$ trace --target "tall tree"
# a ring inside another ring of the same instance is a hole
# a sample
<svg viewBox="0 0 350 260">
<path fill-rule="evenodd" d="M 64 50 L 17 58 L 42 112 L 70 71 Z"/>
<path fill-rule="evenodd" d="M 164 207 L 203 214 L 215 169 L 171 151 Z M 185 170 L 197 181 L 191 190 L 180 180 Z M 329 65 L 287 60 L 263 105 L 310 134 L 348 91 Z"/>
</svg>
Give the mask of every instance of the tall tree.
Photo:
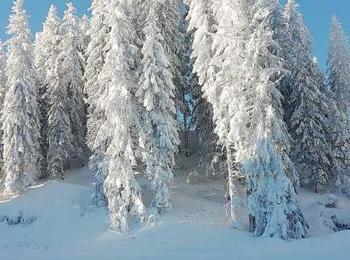
<svg viewBox="0 0 350 260">
<path fill-rule="evenodd" d="M 105 85 L 100 82 L 100 74 L 105 63 L 107 54 L 110 48 L 108 39 L 111 28 L 108 22 L 108 17 L 109 11 L 107 3 L 105 0 L 94 0 L 91 7 L 92 11 L 91 25 L 88 33 L 91 40 L 87 49 L 87 62 L 85 70 L 85 86 L 84 91 L 87 98 L 88 109 L 87 132 L 87 143 L 92 153 L 89 164 L 91 169 L 95 175 L 95 179 L 93 197 L 95 204 L 101 206 L 106 203 L 103 191 L 103 184 L 105 177 L 104 175 L 106 171 L 105 166 L 101 161 L 106 150 L 107 144 L 107 139 L 96 142 L 97 133 L 103 122 L 106 118 L 104 110 L 101 106 L 98 105 L 99 98 L 105 90 Z"/>
<path fill-rule="evenodd" d="M 201 164 L 202 168 L 213 173 L 217 169 L 213 167 L 216 163 L 221 161 L 219 158 L 221 154 L 221 149 L 218 145 L 218 138 L 214 130 L 213 111 L 212 104 L 207 101 L 203 96 L 203 88 L 206 88 L 208 83 L 208 66 L 213 56 L 213 38 L 216 31 L 217 22 L 212 9 L 212 2 L 208 0 L 201 1 L 197 0 L 194 0 L 190 2 L 187 18 L 188 24 L 187 32 L 190 36 L 192 48 L 191 57 L 193 65 L 191 69 L 195 75 L 192 75 L 198 80 L 192 82 L 193 85 L 191 91 L 192 91 L 193 107 L 193 117 L 194 123 L 200 142 L 200 148 Z"/>
<path fill-rule="evenodd" d="M 23 0 L 16 0 L 12 9 L 12 13 L 9 20 L 8 33 L 10 36 L 8 43 L 8 57 L 6 69 L 7 81 L 7 91 L 4 103 L 4 108 L 2 118 L 3 125 L 4 163 L 4 172 L 5 176 L 4 189 L 4 194 L 7 196 L 19 195 L 26 187 L 34 184 L 38 176 L 38 165 L 40 157 L 40 147 L 39 142 L 40 130 L 37 82 L 33 62 L 33 52 L 32 45 L 30 41 L 30 31 L 28 23 L 28 17 L 23 7 Z"/>
<path fill-rule="evenodd" d="M 292 159 L 299 173 L 300 184 L 305 187 L 311 187 L 317 192 L 322 188 L 327 186 L 334 176 L 332 166 L 331 122 L 330 117 L 333 104 L 332 96 L 325 84 L 325 80 L 320 70 L 316 61 L 312 59 L 311 52 L 311 42 L 308 30 L 304 24 L 302 17 L 298 10 L 298 6 L 294 0 L 289 0 L 285 8 L 284 15 L 292 44 L 292 48 L 288 50 L 287 55 L 288 62 L 287 62 L 290 72 L 286 83 L 288 87 L 284 94 L 285 106 L 285 119 L 293 140 L 292 153 Z"/>
<path fill-rule="evenodd" d="M 82 50 L 84 43 L 84 35 L 81 30 L 80 24 L 80 20 L 76 15 L 76 10 L 71 2 L 67 4 L 67 8 L 64 14 L 61 31 L 62 35 L 62 40 L 60 43 L 61 52 L 58 58 L 60 61 L 60 69 L 65 76 L 62 80 L 62 83 L 67 87 L 67 91 L 69 104 L 69 114 L 71 125 L 73 141 L 72 139 L 73 149 L 71 150 L 70 159 L 70 163 L 77 163 L 82 165 L 85 161 L 86 153 L 85 139 L 86 129 L 86 111 L 83 92 L 84 83 L 83 76 L 85 64 L 85 59 Z"/>
<path fill-rule="evenodd" d="M 6 84 L 7 80 L 6 75 L 6 58 L 3 47 L 3 44 L 0 40 L 0 118 L 2 118 L 4 102 L 5 97 L 6 93 Z M 3 144 L 2 140 L 3 134 L 2 125 L 2 121 L 0 124 L 0 169 L 0 186 L 2 182 L 3 172 Z"/>
<path fill-rule="evenodd" d="M 68 87 L 64 82 L 65 72 L 62 68 L 63 59 L 61 57 L 63 51 L 61 44 L 63 39 L 62 32 L 62 23 L 57 14 L 57 10 L 55 6 L 51 6 L 46 20 L 44 24 L 43 32 L 37 36 L 36 47 L 36 58 L 37 68 L 41 77 L 42 86 L 44 89 L 42 98 L 46 105 L 47 121 L 47 140 L 48 144 L 47 151 L 47 169 L 49 177 L 58 178 L 63 178 L 65 169 L 68 167 L 70 156 L 74 148 L 71 122 L 69 116 L 69 108 Z"/>
<path fill-rule="evenodd" d="M 276 0 L 262 1 L 258 0 L 253 6 L 252 32 L 247 45 L 247 61 L 250 69 L 247 74 L 247 79 L 251 80 L 250 84 L 254 85 L 254 95 L 251 101 L 252 106 L 250 111 L 249 132 L 249 150 L 250 158 L 243 162 L 243 166 L 246 173 L 246 177 L 248 197 L 248 211 L 250 216 L 251 230 L 256 236 L 279 237 L 284 239 L 301 238 L 306 236 L 307 225 L 298 206 L 297 197 L 293 183 L 289 176 L 294 176 L 288 171 L 295 171 L 290 168 L 289 150 L 290 146 L 287 129 L 283 119 L 283 111 L 281 101 L 281 94 L 278 89 L 280 82 L 284 65 L 283 54 L 279 45 L 273 35 L 281 29 L 275 27 L 282 22 L 275 20 L 282 19 L 280 3 Z"/>
<path fill-rule="evenodd" d="M 187 124 L 189 119 L 189 103 L 187 99 L 188 87 L 183 80 L 182 73 L 182 66 L 181 62 L 184 33 L 185 33 L 181 28 L 182 14 L 185 10 L 181 9 L 181 0 L 167 1 L 162 0 L 160 3 L 159 14 L 158 14 L 161 33 L 164 39 L 164 47 L 167 58 L 170 63 L 170 68 L 173 78 L 173 82 L 176 88 L 175 91 L 175 97 L 174 99 L 177 111 L 177 115 L 179 127 L 183 134 L 183 146 L 185 153 L 188 153 L 189 146 L 188 141 L 188 128 Z"/>
<path fill-rule="evenodd" d="M 108 38 L 110 49 L 106 56 L 105 63 L 99 76 L 101 83 L 104 86 L 102 94 L 96 104 L 104 111 L 106 120 L 102 122 L 95 141 L 96 147 L 100 147 L 101 143 L 106 144 L 107 139 L 107 148 L 99 162 L 105 166 L 105 171 L 102 175 L 106 176 L 103 187 L 109 211 L 111 228 L 121 232 L 125 232 L 129 230 L 129 223 L 131 219 L 136 219 L 142 223 L 145 219 L 145 208 L 141 199 L 141 189 L 135 177 L 136 173 L 135 166 L 136 162 L 135 157 L 135 149 L 133 143 L 133 138 L 131 132 L 134 125 L 135 117 L 135 110 L 132 91 L 136 88 L 136 77 L 135 72 L 132 68 L 137 47 L 132 43 L 136 33 L 128 18 L 130 5 L 129 0 L 122 0 L 114 2 L 109 2 L 108 6 L 109 10 L 114 10 L 109 18 L 111 30 Z"/>
<path fill-rule="evenodd" d="M 151 181 L 155 194 L 151 206 L 152 211 L 151 213 L 153 218 L 163 210 L 170 208 L 170 190 L 173 179 L 174 155 L 177 149 L 179 142 L 175 120 L 176 110 L 175 105 L 173 100 L 175 87 L 172 81 L 172 75 L 170 71 L 170 64 L 166 56 L 164 48 L 164 39 L 161 33 L 159 25 L 159 15 L 160 1 L 150 1 L 148 7 L 149 13 L 146 19 L 146 24 L 144 29 L 145 41 L 142 49 L 141 76 L 138 90 L 136 94 L 145 109 L 144 122 L 145 128 L 149 128 L 148 133 L 148 137 L 142 145 L 144 146 L 144 157 L 146 168 L 146 174 Z"/>
<path fill-rule="evenodd" d="M 350 113 L 350 109 L 349 105 L 350 99 L 350 49 L 348 39 L 341 24 L 336 17 L 332 18 L 329 49 L 328 56 L 328 83 L 331 90 L 334 94 L 338 112 L 338 116 L 334 116 L 333 129 L 334 157 L 337 174 L 337 185 L 341 191 L 350 190 L 348 177 L 346 174 L 349 169 L 350 161 L 350 123 L 349 119 Z"/>
<path fill-rule="evenodd" d="M 40 165 L 40 178 L 48 177 L 47 164 L 47 160 L 48 140 L 47 136 L 48 132 L 48 120 L 47 113 L 48 106 L 46 98 L 45 100 L 46 88 L 44 81 L 45 75 L 47 71 L 44 65 L 47 58 L 46 51 L 40 46 L 45 45 L 45 40 L 42 32 L 35 34 L 34 51 L 34 62 L 37 76 L 38 80 L 38 100 L 40 111 L 40 150 L 42 155 Z"/>
<path fill-rule="evenodd" d="M 179 5 L 180 19 L 178 27 L 181 37 L 181 47 L 178 54 L 179 58 L 179 77 L 180 75 L 179 81 L 182 87 L 181 94 L 182 92 L 181 100 L 182 104 L 181 109 L 181 129 L 183 133 L 183 143 L 182 147 L 186 156 L 190 156 L 191 152 L 193 152 L 193 147 L 191 147 L 189 140 L 189 134 L 194 128 L 194 104 L 193 95 L 197 84 L 197 80 L 193 72 L 192 64 L 191 60 L 192 46 L 192 38 L 190 33 L 188 30 L 188 26 L 189 24 L 186 18 L 188 16 L 189 6 L 185 2 L 187 1 L 180 1 Z"/>
<path fill-rule="evenodd" d="M 225 148 L 227 156 L 228 175 L 227 196 L 228 212 L 235 226 L 239 226 L 241 221 L 238 217 L 239 205 L 237 181 L 244 175 L 239 163 L 240 158 L 244 158 L 243 152 L 245 139 L 247 115 L 250 103 L 246 100 L 251 97 L 252 88 L 246 87 L 244 75 L 246 71 L 245 64 L 246 50 L 245 46 L 248 39 L 249 31 L 249 7 L 252 2 L 244 1 L 233 1 L 225 0 L 213 2 L 213 7 L 214 13 L 217 19 L 217 25 L 212 21 L 214 18 L 202 16 L 210 14 L 207 10 L 209 1 L 198 2 L 200 8 L 193 14 L 198 16 L 198 28 L 195 33 L 194 42 L 194 55 L 195 59 L 194 67 L 198 74 L 200 83 L 205 97 L 212 106 L 213 112 L 213 119 L 215 123 L 215 131 L 218 136 L 220 144 Z"/>
</svg>

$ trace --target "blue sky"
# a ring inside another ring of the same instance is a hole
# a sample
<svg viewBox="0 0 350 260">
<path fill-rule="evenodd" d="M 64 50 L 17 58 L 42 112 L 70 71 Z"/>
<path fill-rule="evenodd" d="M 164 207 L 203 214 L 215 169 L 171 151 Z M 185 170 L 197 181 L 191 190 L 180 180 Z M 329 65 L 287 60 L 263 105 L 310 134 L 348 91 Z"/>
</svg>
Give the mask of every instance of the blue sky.
<svg viewBox="0 0 350 260">
<path fill-rule="evenodd" d="M 330 19 L 333 14 L 337 15 L 339 19 L 343 24 L 346 31 L 350 36 L 350 0 L 299 0 L 300 7 L 304 15 L 305 21 L 311 32 L 314 44 L 314 47 L 316 55 L 319 59 L 322 66 L 324 69 L 326 62 L 329 25 Z M 30 22 L 33 33 L 40 30 L 48 9 L 51 4 L 55 4 L 58 6 L 61 14 L 64 8 L 66 0 L 25 0 L 25 6 L 30 16 Z M 0 39 L 6 39 L 6 29 L 8 17 L 11 9 L 12 0 L 0 0 Z M 72 0 L 81 15 L 87 12 L 90 5 L 91 0 Z M 282 0 L 283 3 L 286 0 Z"/>
</svg>

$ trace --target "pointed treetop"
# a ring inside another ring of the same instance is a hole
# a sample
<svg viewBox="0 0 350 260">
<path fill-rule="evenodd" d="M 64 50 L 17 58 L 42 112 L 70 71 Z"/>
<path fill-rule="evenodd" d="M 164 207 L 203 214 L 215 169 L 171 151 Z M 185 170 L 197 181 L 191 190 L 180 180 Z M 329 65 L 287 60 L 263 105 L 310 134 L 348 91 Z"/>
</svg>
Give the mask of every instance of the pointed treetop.
<svg viewBox="0 0 350 260">
<path fill-rule="evenodd" d="M 288 0 L 288 2 L 286 4 L 286 9 L 295 9 L 299 8 L 299 4 L 294 0 Z"/>
<path fill-rule="evenodd" d="M 73 25 L 76 25 L 76 9 L 73 4 L 72 2 L 69 2 L 66 4 L 67 8 L 64 12 L 64 20 L 66 21 L 70 21 L 69 23 L 73 22 Z"/>
<path fill-rule="evenodd" d="M 345 33 L 343 27 L 343 26 L 339 20 L 336 15 L 333 15 L 331 19 L 331 29 L 332 31 L 336 31 L 341 32 L 345 37 Z"/>
<path fill-rule="evenodd" d="M 19 12 L 23 11 L 24 7 L 23 9 L 23 0 L 16 0 L 14 4 L 13 9 L 12 9 L 14 13 L 21 13 Z"/>
<path fill-rule="evenodd" d="M 75 13 L 76 11 L 76 10 L 72 2 L 69 2 L 66 4 L 67 8 L 66 12 L 69 13 Z"/>
<path fill-rule="evenodd" d="M 333 15 L 331 19 L 332 23 L 335 24 L 339 24 L 337 25 L 341 26 L 341 24 L 338 19 L 336 15 Z"/>
<path fill-rule="evenodd" d="M 52 16 L 57 14 L 57 7 L 53 4 L 52 4 L 49 9 L 48 16 Z"/>
</svg>

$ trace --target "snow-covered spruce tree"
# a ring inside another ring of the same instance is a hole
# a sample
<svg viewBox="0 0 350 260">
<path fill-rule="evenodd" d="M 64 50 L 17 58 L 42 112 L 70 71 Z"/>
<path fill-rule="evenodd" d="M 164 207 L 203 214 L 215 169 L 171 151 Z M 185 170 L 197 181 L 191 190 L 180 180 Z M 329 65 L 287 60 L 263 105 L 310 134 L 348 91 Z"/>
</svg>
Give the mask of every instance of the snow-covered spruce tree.
<svg viewBox="0 0 350 260">
<path fill-rule="evenodd" d="M 92 153 L 89 164 L 90 168 L 95 176 L 93 199 L 95 204 L 101 206 L 106 203 L 103 191 L 103 183 L 105 178 L 104 174 L 106 173 L 105 163 L 102 163 L 108 142 L 107 137 L 104 140 L 100 139 L 98 143 L 96 140 L 97 134 L 106 117 L 103 107 L 97 105 L 100 97 L 105 90 L 106 85 L 102 83 L 99 76 L 104 65 L 109 48 L 110 50 L 108 39 L 110 31 L 109 16 L 110 9 L 105 0 L 94 0 L 91 7 L 92 13 L 90 28 L 88 34 L 91 39 L 87 49 L 87 59 L 84 76 L 85 78 L 85 84 L 84 91 L 87 98 L 88 109 L 87 132 L 87 144 Z"/>
<path fill-rule="evenodd" d="M 340 191 L 345 192 L 347 189 L 350 193 L 350 179 L 347 175 L 350 166 L 350 123 L 349 119 L 350 113 L 350 108 L 349 104 L 350 100 L 350 48 L 347 36 L 346 35 L 342 26 L 335 16 L 332 19 L 330 40 L 328 56 L 328 83 L 330 88 L 334 95 L 337 109 L 337 115 L 334 115 L 332 123 L 333 127 L 334 159 L 335 163 L 335 169 L 337 173 L 337 185 Z"/>
<path fill-rule="evenodd" d="M 61 30 L 61 21 L 57 14 L 57 10 L 55 6 L 51 6 L 46 20 L 44 24 L 43 32 L 37 35 L 36 48 L 36 64 L 43 90 L 43 102 L 47 107 L 45 110 L 47 118 L 47 131 L 46 135 L 48 144 L 47 151 L 47 172 L 50 177 L 55 178 L 64 178 L 64 171 L 67 167 L 69 162 L 69 158 L 74 148 L 71 122 L 69 116 L 70 108 L 68 93 L 68 87 L 65 81 L 65 75 L 66 71 L 62 69 L 62 64 L 63 60 L 61 55 L 63 51 L 61 45 L 62 41 Z"/>
<path fill-rule="evenodd" d="M 73 148 L 69 158 L 69 164 L 77 164 L 81 165 L 85 163 L 86 155 L 85 135 L 86 133 L 86 111 L 83 92 L 84 82 L 83 78 L 85 59 L 81 50 L 84 45 L 84 36 L 81 30 L 80 24 L 80 20 L 76 15 L 76 10 L 71 2 L 67 4 L 67 8 L 64 14 L 61 31 L 62 35 L 62 39 L 60 43 L 60 54 L 58 57 L 60 64 L 60 70 L 65 77 L 62 79 L 62 83 L 67 89 L 69 105 L 69 115 L 71 126 Z"/>
<path fill-rule="evenodd" d="M 289 49 L 287 66 L 289 66 L 290 72 L 287 78 L 288 89 L 285 94 L 285 120 L 289 129 L 293 142 L 291 157 L 299 173 L 299 179 L 302 186 L 311 188 L 316 192 L 328 185 L 334 176 L 332 166 L 331 120 L 330 119 L 333 102 L 331 98 L 331 94 L 325 84 L 325 80 L 320 70 L 316 61 L 311 59 L 311 41 L 308 31 L 303 22 L 302 16 L 297 9 L 299 7 L 294 0 L 289 0 L 285 8 L 284 14 L 293 49 Z"/>
<path fill-rule="evenodd" d="M 212 106 L 213 110 L 213 119 L 215 123 L 215 131 L 218 135 L 220 144 L 225 148 L 227 156 L 228 177 L 227 180 L 227 196 L 228 212 L 234 225 L 239 227 L 242 222 L 238 214 L 239 208 L 239 199 L 237 182 L 242 177 L 243 173 L 240 166 L 240 161 L 246 159 L 246 152 L 245 136 L 248 130 L 245 123 L 248 119 L 247 114 L 251 106 L 249 99 L 252 95 L 252 87 L 249 88 L 245 82 L 245 77 L 246 71 L 244 59 L 246 56 L 246 44 L 248 39 L 250 19 L 249 9 L 251 5 L 252 1 L 233 1 L 226 0 L 213 2 L 213 8 L 217 21 L 215 34 L 208 29 L 209 24 L 207 20 L 207 27 L 199 27 L 194 39 L 194 46 L 199 46 L 194 49 L 194 53 L 197 57 L 194 66 L 197 70 L 205 97 Z M 207 51 L 212 49 L 212 53 Z M 199 24 L 203 24 L 200 20 Z"/>
<path fill-rule="evenodd" d="M 44 44 L 42 44 L 43 39 L 42 38 L 42 33 L 38 33 L 35 35 L 34 50 L 34 62 L 38 81 L 38 100 L 40 112 L 40 148 L 41 160 L 39 164 L 40 168 L 40 178 L 44 178 L 48 176 L 47 165 L 47 158 L 48 140 L 47 135 L 48 129 L 47 106 L 47 102 L 45 98 L 46 88 L 44 84 L 44 77 L 47 69 L 43 66 L 46 59 L 46 50 L 39 47 Z"/>
<path fill-rule="evenodd" d="M 141 74 L 138 91 L 137 90 L 136 95 L 145 108 L 144 123 L 145 128 L 149 128 L 148 135 L 142 145 L 144 148 L 144 157 L 146 168 L 146 175 L 150 179 L 152 188 L 156 192 L 151 204 L 151 220 L 164 210 L 171 208 L 170 199 L 170 190 L 173 179 L 174 153 L 176 152 L 179 141 L 178 137 L 175 117 L 176 111 L 175 105 L 173 100 L 175 87 L 172 81 L 172 75 L 170 71 L 170 65 L 165 53 L 163 45 L 164 41 L 159 26 L 159 11 L 160 5 L 159 1 L 150 1 L 148 8 L 149 12 L 144 29 L 145 41 L 142 49 Z"/>
<path fill-rule="evenodd" d="M 40 157 L 40 147 L 39 143 L 40 129 L 37 83 L 33 62 L 33 53 L 28 22 L 28 17 L 23 7 L 23 0 L 16 0 L 12 9 L 12 13 L 9 20 L 8 33 L 11 37 L 8 41 L 8 57 L 6 69 L 7 81 L 7 90 L 2 117 L 3 140 L 4 148 L 3 156 L 4 160 L 4 173 L 5 177 L 4 186 L 4 196 L 10 196 L 17 195 L 22 192 L 26 187 L 34 184 L 38 176 L 38 165 Z"/>
<path fill-rule="evenodd" d="M 281 95 L 278 89 L 280 79 L 283 75 L 284 62 L 279 44 L 274 39 L 275 21 L 280 5 L 277 0 L 257 0 L 253 7 L 252 32 L 247 47 L 247 55 L 246 60 L 250 69 L 247 74 L 247 78 L 255 89 L 250 116 L 249 126 L 250 158 L 242 163 L 246 174 L 248 198 L 248 210 L 250 217 L 251 230 L 256 236 L 277 237 L 284 239 L 302 238 L 306 236 L 307 225 L 298 206 L 297 197 L 293 183 L 288 174 L 290 162 L 288 157 L 289 149 L 288 134 L 286 126 L 283 120 L 283 113 L 281 101 Z"/>
<path fill-rule="evenodd" d="M 37 33 L 35 38 L 34 49 L 34 58 L 39 87 L 39 96 L 38 100 L 40 108 L 40 120 L 41 124 L 40 126 L 41 130 L 40 141 L 40 148 L 42 157 L 40 165 L 41 169 L 41 177 L 47 177 L 49 174 L 47 156 L 49 146 L 48 133 L 48 101 L 46 93 L 47 93 L 47 76 L 50 72 L 48 65 L 49 62 L 51 66 L 51 71 L 56 70 L 53 68 L 58 51 L 56 46 L 59 42 L 58 35 L 59 34 L 61 25 L 60 20 L 57 16 L 57 11 L 55 6 L 51 6 L 46 20 L 43 26 L 43 32 Z"/>
<path fill-rule="evenodd" d="M 181 70 L 182 70 L 181 57 L 183 44 L 184 31 L 182 31 L 180 27 L 183 13 L 185 11 L 180 4 L 183 0 L 161 0 L 158 17 L 159 17 L 159 25 L 164 41 L 164 47 L 167 58 L 170 63 L 170 68 L 173 78 L 173 82 L 176 88 L 175 91 L 175 98 L 174 98 L 177 111 L 178 124 L 180 129 L 183 133 L 183 145 L 180 146 L 186 154 L 189 149 L 188 138 L 188 130 L 187 123 L 189 119 L 189 104 L 187 100 L 187 95 L 188 91 L 186 83 L 183 80 Z"/>
<path fill-rule="evenodd" d="M 127 0 L 119 0 L 121 1 L 109 2 L 108 7 L 111 12 L 110 20 L 111 31 L 108 38 L 110 49 L 106 56 L 105 63 L 99 76 L 101 83 L 99 84 L 104 84 L 104 90 L 98 101 L 97 106 L 104 111 L 106 120 L 102 122 L 101 126 L 97 133 L 95 144 L 98 147 L 108 139 L 107 149 L 103 157 L 96 163 L 101 163 L 106 165 L 106 170 L 103 174 L 106 176 L 103 187 L 109 211 L 111 227 L 115 231 L 126 232 L 130 229 L 129 224 L 132 219 L 136 219 L 140 222 L 144 222 L 146 211 L 141 198 L 141 189 L 135 177 L 136 172 L 134 168 L 136 163 L 131 128 L 134 124 L 135 117 L 134 110 L 134 103 L 132 99 L 132 92 L 136 87 L 136 76 L 130 65 L 133 64 L 136 46 L 132 44 L 135 34 L 134 29 L 130 23 L 128 17 L 128 10 L 130 2 Z"/>
<path fill-rule="evenodd" d="M 213 111 L 212 106 L 203 96 L 203 92 L 202 88 L 208 83 L 207 75 L 208 71 L 208 65 L 213 55 L 212 47 L 213 43 L 213 37 L 216 31 L 216 20 L 213 13 L 211 1 L 207 0 L 202 1 L 194 0 L 190 2 L 188 15 L 187 16 L 188 26 L 187 30 L 190 38 L 191 38 L 191 57 L 193 65 L 191 69 L 195 75 L 192 76 L 192 81 L 194 85 L 191 89 L 193 102 L 193 119 L 197 134 L 199 138 L 200 144 L 201 167 L 212 174 L 217 170 L 215 166 L 221 166 L 222 162 L 220 158 L 222 154 L 218 145 L 218 138 L 214 131 Z M 197 78 L 198 82 L 194 81 L 193 77 Z"/>
<path fill-rule="evenodd" d="M 0 118 L 2 117 L 4 102 L 5 97 L 6 93 L 6 84 L 7 80 L 6 75 L 6 58 L 3 47 L 3 43 L 0 41 Z M 0 122 L 0 186 L 1 186 L 3 174 L 3 145 L 2 141 L 3 133 L 2 126 L 2 122 Z"/>
</svg>

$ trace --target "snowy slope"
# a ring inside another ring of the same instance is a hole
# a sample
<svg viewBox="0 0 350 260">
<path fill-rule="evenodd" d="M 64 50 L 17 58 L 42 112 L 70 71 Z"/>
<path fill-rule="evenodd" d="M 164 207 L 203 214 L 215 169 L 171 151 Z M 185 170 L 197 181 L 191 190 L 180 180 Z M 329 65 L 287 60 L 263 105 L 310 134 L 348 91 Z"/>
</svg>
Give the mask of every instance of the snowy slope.
<svg viewBox="0 0 350 260">
<path fill-rule="evenodd" d="M 161 218 L 156 226 L 145 228 L 125 236 L 108 231 L 107 216 L 104 209 L 93 207 L 90 202 L 91 173 L 85 168 L 79 170 L 68 172 L 69 178 L 64 182 L 50 182 L 34 188 L 21 197 L 11 201 L 0 203 L 0 260 L 62 259 L 83 260 L 93 259 L 166 259 L 191 259 L 258 259 L 281 260 L 296 259 L 300 260 L 313 258 L 322 259 L 348 259 L 349 251 L 350 235 L 349 231 L 334 233 L 322 223 L 329 215 L 341 213 L 350 217 L 349 202 L 344 199 L 340 205 L 342 209 L 326 209 L 322 204 L 324 200 L 321 196 L 316 200 L 315 195 L 302 192 L 302 206 L 306 214 L 315 237 L 299 241 L 286 242 L 272 239 L 254 238 L 245 232 L 239 232 L 231 229 L 225 217 L 223 206 L 224 182 L 220 180 L 213 180 L 208 184 L 199 184 L 193 185 L 187 184 L 182 170 L 178 170 L 174 191 L 173 210 Z"/>
</svg>

